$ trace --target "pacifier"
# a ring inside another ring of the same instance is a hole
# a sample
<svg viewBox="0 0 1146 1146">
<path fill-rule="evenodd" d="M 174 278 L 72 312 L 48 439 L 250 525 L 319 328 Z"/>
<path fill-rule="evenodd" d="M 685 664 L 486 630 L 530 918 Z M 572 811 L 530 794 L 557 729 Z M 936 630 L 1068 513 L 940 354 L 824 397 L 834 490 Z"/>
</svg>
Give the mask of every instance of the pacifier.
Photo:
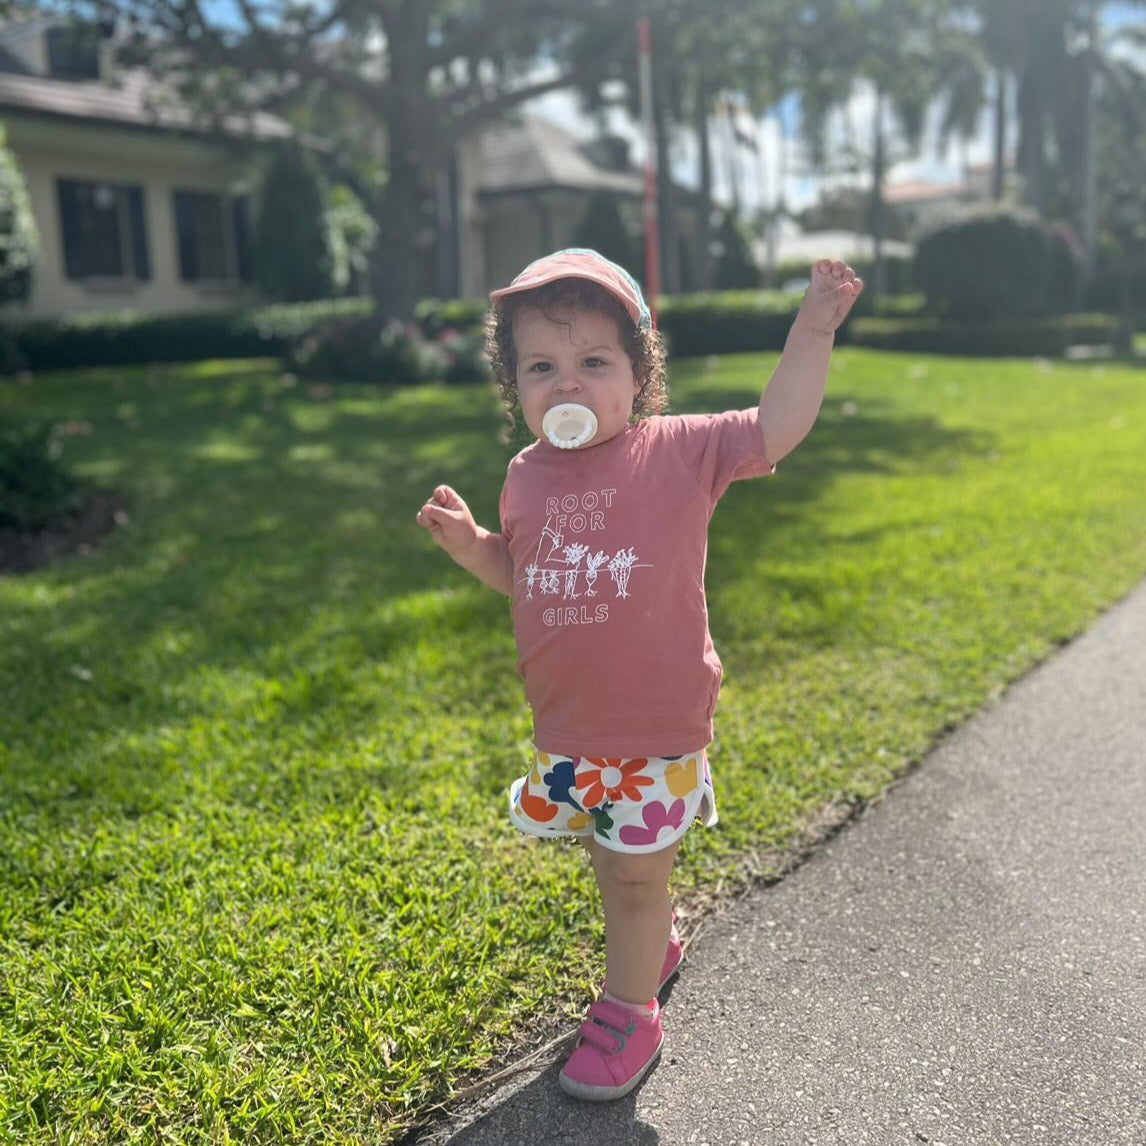
<svg viewBox="0 0 1146 1146">
<path fill-rule="evenodd" d="M 542 422 L 542 429 L 551 444 L 558 449 L 575 449 L 581 447 L 593 438 L 598 428 L 597 420 L 592 410 L 582 405 L 571 403 L 564 403 L 552 407 L 545 415 Z"/>
</svg>

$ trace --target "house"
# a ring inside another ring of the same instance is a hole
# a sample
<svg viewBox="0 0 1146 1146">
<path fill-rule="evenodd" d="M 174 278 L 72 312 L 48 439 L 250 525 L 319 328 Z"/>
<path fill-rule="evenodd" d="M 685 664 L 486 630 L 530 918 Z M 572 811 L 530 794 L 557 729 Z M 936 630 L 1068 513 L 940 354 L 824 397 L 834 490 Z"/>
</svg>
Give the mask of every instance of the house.
<svg viewBox="0 0 1146 1146">
<path fill-rule="evenodd" d="M 147 74 L 112 68 L 114 37 L 40 18 L 0 27 L 0 123 L 23 171 L 41 239 L 41 259 L 29 301 L 6 306 L 4 317 L 29 318 L 114 310 L 183 312 L 231 307 L 258 300 L 251 281 L 249 244 L 263 147 L 290 134 L 290 126 L 273 115 L 254 114 L 212 133 L 197 126 L 188 109 Z M 438 182 L 438 241 L 418 291 L 441 297 L 481 297 L 513 276 L 524 264 L 554 248 L 572 245 L 593 195 L 602 191 L 614 195 L 633 235 L 642 235 L 643 175 L 629 162 L 627 146 L 616 138 L 587 142 L 525 108 L 462 141 Z M 691 284 L 699 214 L 694 193 L 677 187 L 673 252 L 683 287 Z"/>
<path fill-rule="evenodd" d="M 5 317 L 41 317 L 102 310 L 193 311 L 229 306 L 251 299 L 249 250 L 250 204 L 255 182 L 258 147 L 290 133 L 286 123 L 262 113 L 212 132 L 196 126 L 185 107 L 164 95 L 143 73 L 110 74 L 111 36 L 38 18 L 0 27 L 0 122 L 23 171 L 41 240 L 41 259 L 30 300 L 4 308 Z"/>
<path fill-rule="evenodd" d="M 885 207 L 897 231 L 913 237 L 930 224 L 960 208 L 983 199 L 985 195 L 965 181 L 956 183 L 938 183 L 921 180 L 890 183 L 885 187 L 883 196 Z"/>
<path fill-rule="evenodd" d="M 627 142 L 615 137 L 585 142 L 551 121 L 525 109 L 505 120 L 488 126 L 459 149 L 458 178 L 459 293 L 477 297 L 507 282 L 527 263 L 550 251 L 572 245 L 593 196 L 601 191 L 616 196 L 622 216 L 633 236 L 643 235 L 643 174 L 629 162 Z M 695 194 L 679 187 L 675 191 L 674 235 L 682 285 L 692 285 L 699 214 Z M 641 266 L 627 268 L 640 278 Z"/>
</svg>

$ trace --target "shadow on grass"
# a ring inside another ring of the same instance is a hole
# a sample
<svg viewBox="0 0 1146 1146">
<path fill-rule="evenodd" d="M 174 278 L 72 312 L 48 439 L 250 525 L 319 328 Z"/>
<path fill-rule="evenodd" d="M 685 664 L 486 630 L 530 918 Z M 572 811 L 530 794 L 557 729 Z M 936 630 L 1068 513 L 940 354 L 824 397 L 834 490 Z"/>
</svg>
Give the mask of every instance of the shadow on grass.
<svg viewBox="0 0 1146 1146">
<path fill-rule="evenodd" d="M 14 597 L 0 654 L 0 681 L 8 681 L 5 737 L 33 775 L 36 756 L 61 751 L 85 774 L 106 743 L 211 717 L 216 696 L 198 691 L 203 675 L 222 674 L 236 683 L 235 724 L 250 723 L 254 741 L 269 718 L 278 726 L 315 726 L 301 749 L 334 760 L 355 739 L 436 719 L 476 720 L 484 705 L 507 712 L 520 705 L 505 603 L 452 565 L 413 521 L 417 508 L 440 481 L 456 486 L 480 520 L 494 527 L 500 486 L 513 448 L 498 442 L 503 423 L 495 397 L 485 388 L 311 388 L 285 382 L 270 364 L 211 364 L 214 369 L 103 371 L 36 382 L 35 407 L 48 417 L 88 421 L 92 432 L 69 441 L 69 455 L 98 481 L 127 495 L 132 523 L 93 557 L 67 561 L 34 577 L 39 590 Z M 985 438 L 924 419 L 905 419 L 890 408 L 835 394 L 813 433 L 764 492 L 734 486 L 718 512 L 710 548 L 710 585 L 717 590 L 751 574 L 779 524 L 799 519 L 829 484 L 853 474 L 944 471 L 961 457 L 988 447 Z M 179 761 L 159 760 L 148 750 L 116 757 L 116 794 L 73 778 L 63 790 L 46 785 L 39 806 L 90 800 L 147 809 L 186 785 Z M 358 779 L 398 785 L 417 783 L 393 763 L 356 764 Z M 744 391 L 707 388 L 698 396 L 708 410 L 747 405 Z M 297 768 L 292 793 L 305 800 L 308 780 Z M 314 798 L 329 798 L 329 777 L 314 781 Z M 409 753 L 434 750 L 415 738 L 402 748 Z"/>
</svg>

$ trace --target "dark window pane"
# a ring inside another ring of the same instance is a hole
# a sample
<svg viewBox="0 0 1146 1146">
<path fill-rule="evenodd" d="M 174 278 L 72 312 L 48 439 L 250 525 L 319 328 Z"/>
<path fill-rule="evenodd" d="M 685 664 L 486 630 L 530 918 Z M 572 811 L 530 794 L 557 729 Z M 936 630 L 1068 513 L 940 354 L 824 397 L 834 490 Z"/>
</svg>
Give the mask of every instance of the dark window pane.
<svg viewBox="0 0 1146 1146">
<path fill-rule="evenodd" d="M 176 222 L 181 276 L 184 281 L 207 280 L 225 280 L 231 277 L 227 252 L 226 216 L 223 197 L 217 194 L 176 190 L 175 195 Z"/>
<path fill-rule="evenodd" d="M 60 179 L 57 185 L 65 250 L 65 267 L 69 277 L 125 277 L 125 254 L 130 238 L 127 226 L 127 188 L 111 184 Z"/>
<path fill-rule="evenodd" d="M 76 27 L 55 27 L 47 30 L 45 34 L 48 58 L 49 76 L 61 79 L 96 80 L 100 78 L 99 59 L 99 42 L 96 30 Z"/>
<path fill-rule="evenodd" d="M 233 199 L 234 238 L 239 280 L 244 283 L 253 282 L 253 274 L 250 244 L 249 219 L 249 198 L 244 194 Z"/>
<path fill-rule="evenodd" d="M 144 193 L 142 187 L 133 186 L 126 188 L 130 215 L 130 231 L 134 276 L 140 280 L 149 280 L 151 276 L 144 206 Z"/>
</svg>

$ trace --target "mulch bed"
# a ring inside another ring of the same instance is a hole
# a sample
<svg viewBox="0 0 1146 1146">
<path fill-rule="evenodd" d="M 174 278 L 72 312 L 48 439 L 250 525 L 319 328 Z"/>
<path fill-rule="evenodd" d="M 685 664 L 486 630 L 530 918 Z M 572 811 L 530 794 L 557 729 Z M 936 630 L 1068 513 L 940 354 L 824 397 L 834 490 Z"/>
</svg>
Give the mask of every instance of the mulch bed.
<svg viewBox="0 0 1146 1146">
<path fill-rule="evenodd" d="M 108 533 L 127 522 L 127 506 L 123 499 L 109 491 L 97 490 L 92 493 L 82 507 L 37 530 L 22 531 L 12 527 L 0 527 L 0 575 L 30 572 L 63 557 L 89 554 Z"/>
</svg>

